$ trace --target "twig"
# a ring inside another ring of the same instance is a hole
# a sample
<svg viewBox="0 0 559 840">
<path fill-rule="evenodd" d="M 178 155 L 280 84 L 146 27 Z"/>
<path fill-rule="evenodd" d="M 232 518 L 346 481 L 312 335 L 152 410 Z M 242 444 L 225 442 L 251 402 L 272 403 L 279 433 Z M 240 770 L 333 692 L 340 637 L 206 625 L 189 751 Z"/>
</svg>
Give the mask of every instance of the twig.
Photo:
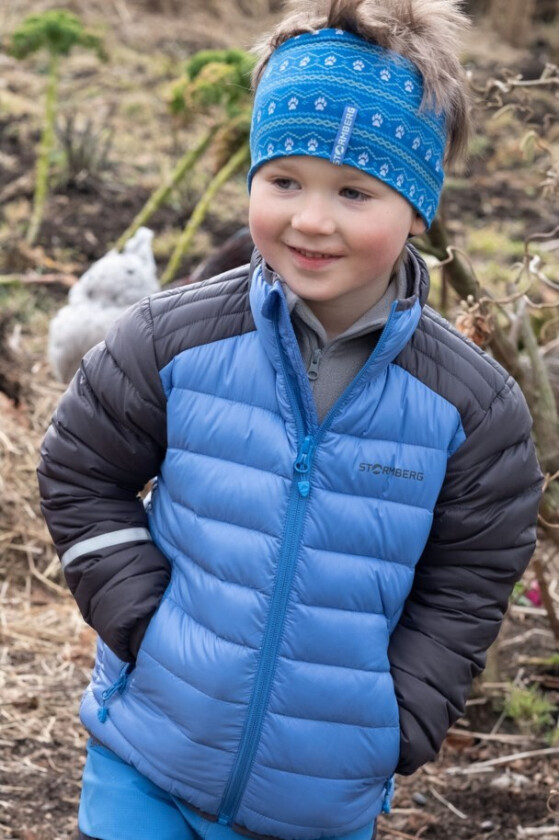
<svg viewBox="0 0 559 840">
<path fill-rule="evenodd" d="M 29 285 L 35 284 L 42 285 L 61 285 L 69 288 L 77 282 L 78 278 L 74 275 L 61 273 L 41 274 L 34 272 L 24 274 L 14 274 L 0 275 L 0 285 L 10 285 L 14 284 Z"/>
<path fill-rule="evenodd" d="M 461 819 L 465 820 L 469 817 L 458 809 L 444 797 L 440 794 L 430 785 L 429 791 L 433 797 L 444 805 L 453 813 Z"/>
<path fill-rule="evenodd" d="M 28 562 L 30 571 L 33 576 L 49 589 L 66 598 L 68 598 L 69 594 L 68 590 L 55 583 L 44 576 L 36 567 L 31 553 L 27 551 Z"/>
<path fill-rule="evenodd" d="M 419 834 L 412 835 L 390 827 L 390 826 L 383 825 L 382 829 L 382 833 L 401 838 L 404 840 L 418 840 Z"/>
<path fill-rule="evenodd" d="M 525 744 L 533 740 L 528 737 L 520 735 L 500 735 L 492 733 L 485 733 L 466 729 L 462 730 L 453 727 L 448 730 L 448 734 L 454 737 L 470 737 L 478 740 L 512 744 Z"/>
<path fill-rule="evenodd" d="M 525 299 L 526 303 L 530 308 L 541 311 L 549 309 L 557 309 L 557 303 L 537 303 L 530 299 L 526 294 Z"/>
<path fill-rule="evenodd" d="M 517 604 L 514 604 L 509 608 L 509 612 L 520 615 L 546 616 L 546 611 L 544 608 L 528 606 L 525 606 Z"/>
<path fill-rule="evenodd" d="M 551 475 L 547 474 L 544 480 L 543 491 L 541 492 L 545 492 L 550 484 L 554 481 L 558 479 L 559 479 L 559 471 L 556 471 L 555 473 Z"/>
<path fill-rule="evenodd" d="M 555 655 L 552 655 L 548 657 L 534 656 L 519 656 L 518 658 L 520 663 L 537 667 L 549 668 L 553 667 L 556 662 Z"/>
<path fill-rule="evenodd" d="M 521 826 L 517 826 L 517 833 L 518 837 L 535 837 L 539 836 L 542 837 L 559 836 L 559 826 L 548 826 L 524 828 Z"/>
<path fill-rule="evenodd" d="M 559 754 L 559 747 L 550 747 L 531 751 L 521 752 L 481 762 L 477 762 L 469 767 L 464 768 L 457 766 L 446 769 L 446 773 L 450 775 L 468 775 L 483 772 L 492 767 L 510 763 L 544 755 L 555 755 Z"/>
<path fill-rule="evenodd" d="M 502 641 L 500 645 L 500 649 L 511 646 L 518 648 L 519 646 L 535 636 L 553 637 L 553 633 L 549 630 L 540 628 L 534 628 L 526 632 Z M 533 658 L 526 659 L 525 662 L 521 657 L 519 660 L 519 664 L 533 664 Z M 555 597 L 551 585 L 550 588 L 550 593 L 551 597 Z"/>
<path fill-rule="evenodd" d="M 531 87 L 553 87 L 559 84 L 559 78 L 555 77 L 547 78 L 542 77 L 534 80 L 524 80 L 519 76 L 514 79 L 509 79 L 506 83 L 496 79 L 492 79 L 487 83 L 486 88 L 487 93 L 491 92 L 491 87 L 494 87 L 502 93 L 510 93 L 514 88 Z"/>
<path fill-rule="evenodd" d="M 555 610 L 555 606 L 552 598 L 550 594 L 546 576 L 545 574 L 544 565 L 539 557 L 534 557 L 533 561 L 533 566 L 539 586 L 542 601 L 548 616 L 549 623 L 557 643 L 559 646 L 559 618 Z M 549 554 L 546 559 L 546 564 L 549 560 Z"/>
</svg>

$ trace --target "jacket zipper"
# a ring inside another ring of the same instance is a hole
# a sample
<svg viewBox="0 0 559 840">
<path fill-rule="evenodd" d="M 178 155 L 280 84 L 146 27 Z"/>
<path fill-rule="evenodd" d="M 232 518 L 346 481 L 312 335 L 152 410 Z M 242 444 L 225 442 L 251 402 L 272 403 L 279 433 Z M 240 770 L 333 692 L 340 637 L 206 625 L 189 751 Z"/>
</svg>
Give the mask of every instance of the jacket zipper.
<svg viewBox="0 0 559 840">
<path fill-rule="evenodd" d="M 285 535 L 278 565 L 278 570 L 253 691 L 237 753 L 222 799 L 218 814 L 218 822 L 223 825 L 232 825 L 244 793 L 260 738 L 261 729 L 268 702 L 296 562 L 307 502 L 311 487 L 310 481 L 313 456 L 321 439 L 331 423 L 335 413 L 357 381 L 362 377 L 383 346 L 395 308 L 394 303 L 383 332 L 369 361 L 336 402 L 314 436 L 305 434 L 303 414 L 287 372 L 285 354 L 280 340 L 278 323 L 275 324 L 276 339 L 280 353 L 285 381 L 287 386 L 297 427 L 298 450 L 295 462 L 287 513 Z"/>
<path fill-rule="evenodd" d="M 297 559 L 306 506 L 310 490 L 309 474 L 314 447 L 312 435 L 305 435 L 303 415 L 287 374 L 285 358 L 276 323 L 276 338 L 280 351 L 285 380 L 287 384 L 296 421 L 299 442 L 297 456 L 293 466 L 293 474 L 286 520 L 285 535 L 278 565 L 278 569 L 254 687 L 236 759 L 224 792 L 218 815 L 218 823 L 229 826 L 233 821 L 240 804 L 250 773 L 254 756 L 258 747 L 263 719 L 267 708 L 287 606 Z"/>
</svg>

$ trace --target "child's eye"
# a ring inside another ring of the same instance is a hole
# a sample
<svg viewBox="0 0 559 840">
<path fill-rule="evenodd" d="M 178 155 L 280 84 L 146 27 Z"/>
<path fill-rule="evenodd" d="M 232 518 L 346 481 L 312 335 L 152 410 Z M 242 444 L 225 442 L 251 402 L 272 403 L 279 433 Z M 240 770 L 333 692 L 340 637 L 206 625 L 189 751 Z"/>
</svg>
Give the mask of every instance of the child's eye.
<svg viewBox="0 0 559 840">
<path fill-rule="evenodd" d="M 284 177 L 277 177 L 273 179 L 273 184 L 281 190 L 288 190 L 297 189 L 298 183 L 294 180 L 290 178 Z"/>
<path fill-rule="evenodd" d="M 355 188 L 346 187 L 341 190 L 340 194 L 345 198 L 347 198 L 353 201 L 364 201 L 369 200 L 370 196 L 366 194 Z"/>
</svg>

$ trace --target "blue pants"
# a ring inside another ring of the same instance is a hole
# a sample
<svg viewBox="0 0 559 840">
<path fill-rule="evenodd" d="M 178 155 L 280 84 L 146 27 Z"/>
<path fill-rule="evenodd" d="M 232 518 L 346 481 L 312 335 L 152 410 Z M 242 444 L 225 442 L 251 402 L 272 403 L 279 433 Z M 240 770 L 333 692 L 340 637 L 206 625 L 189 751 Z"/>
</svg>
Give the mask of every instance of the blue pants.
<svg viewBox="0 0 559 840">
<path fill-rule="evenodd" d="M 79 840 L 242 840 L 242 836 L 231 828 L 206 819 L 188 807 L 184 802 L 161 789 L 109 750 L 94 741 L 89 741 L 87 748 L 87 757 L 83 775 L 83 781 L 79 812 Z M 373 840 L 376 833 L 374 824 L 330 840 Z"/>
</svg>

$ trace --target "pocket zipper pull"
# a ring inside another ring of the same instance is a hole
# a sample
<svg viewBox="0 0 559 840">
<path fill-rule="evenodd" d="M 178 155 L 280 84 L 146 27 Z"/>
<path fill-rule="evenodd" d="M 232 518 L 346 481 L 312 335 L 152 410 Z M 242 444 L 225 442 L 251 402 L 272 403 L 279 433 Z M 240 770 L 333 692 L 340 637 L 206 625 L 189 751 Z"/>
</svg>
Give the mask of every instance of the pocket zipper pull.
<svg viewBox="0 0 559 840">
<path fill-rule="evenodd" d="M 395 789 L 395 783 L 394 776 L 391 776 L 387 781 L 384 788 L 384 796 L 382 806 L 382 813 L 389 814 L 391 810 L 391 804 Z"/>
<path fill-rule="evenodd" d="M 107 705 L 116 692 L 122 694 L 125 689 L 130 667 L 130 663 L 126 663 L 121 670 L 117 679 L 111 686 L 102 692 L 102 703 L 97 712 L 97 717 L 101 723 L 105 723 L 109 715 L 109 711 Z"/>
</svg>

